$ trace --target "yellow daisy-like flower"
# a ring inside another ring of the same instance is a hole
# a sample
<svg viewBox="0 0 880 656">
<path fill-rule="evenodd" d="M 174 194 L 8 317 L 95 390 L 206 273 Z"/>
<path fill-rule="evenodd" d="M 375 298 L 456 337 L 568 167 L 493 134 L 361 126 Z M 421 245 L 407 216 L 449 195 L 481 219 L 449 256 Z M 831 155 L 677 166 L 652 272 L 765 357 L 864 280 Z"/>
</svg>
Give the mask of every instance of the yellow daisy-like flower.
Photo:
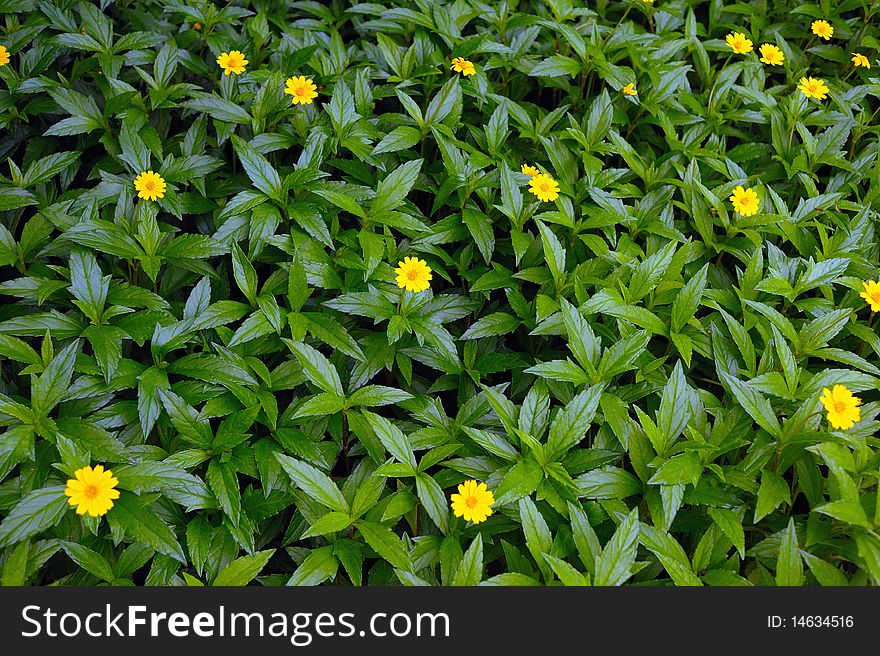
<svg viewBox="0 0 880 656">
<path fill-rule="evenodd" d="M 622 93 L 629 96 L 633 96 L 637 95 L 637 91 L 634 83 L 629 83 L 621 89 Z"/>
<path fill-rule="evenodd" d="M 747 38 L 743 33 L 731 33 L 726 36 L 726 43 L 736 54 L 745 54 L 751 52 L 753 48 L 752 41 Z"/>
<path fill-rule="evenodd" d="M 115 488 L 119 481 L 115 478 L 110 470 L 105 471 L 102 465 L 96 465 L 94 469 L 90 466 L 83 467 L 75 471 L 75 479 L 68 479 L 64 494 L 69 497 L 68 502 L 70 506 L 76 506 L 76 514 L 81 515 L 87 513 L 93 517 L 104 516 L 113 506 L 113 500 L 119 498 L 120 494 Z"/>
<path fill-rule="evenodd" d="M 734 210 L 743 216 L 751 216 L 757 213 L 759 208 L 760 203 L 756 192 L 751 188 L 745 188 L 740 185 L 734 188 L 732 195 L 729 198 L 733 206 Z"/>
<path fill-rule="evenodd" d="M 292 96 L 292 105 L 303 104 L 312 104 L 314 98 L 318 97 L 317 88 L 312 79 L 301 76 L 296 76 L 287 79 L 284 93 Z"/>
<path fill-rule="evenodd" d="M 396 270 L 398 287 L 404 288 L 408 291 L 416 293 L 427 290 L 430 286 L 430 282 L 432 278 L 431 270 L 426 261 L 413 257 L 407 257 L 398 263 Z"/>
<path fill-rule="evenodd" d="M 472 521 L 475 525 L 484 521 L 493 513 L 491 506 L 495 500 L 492 491 L 488 490 L 485 483 L 479 483 L 475 480 L 468 480 L 458 486 L 458 493 L 451 494 L 451 506 L 455 517 L 462 517 L 467 521 Z"/>
<path fill-rule="evenodd" d="M 859 294 L 870 306 L 872 312 L 880 312 L 880 284 L 873 280 L 863 282 L 864 291 Z"/>
<path fill-rule="evenodd" d="M 135 178 L 134 183 L 135 188 L 138 192 L 138 197 L 145 200 L 155 201 L 164 197 L 166 189 L 166 182 L 160 175 L 151 170 L 143 172 Z"/>
<path fill-rule="evenodd" d="M 854 67 L 863 67 L 867 69 L 871 68 L 870 62 L 866 56 L 859 53 L 852 53 L 852 60 Z"/>
<path fill-rule="evenodd" d="M 777 66 L 783 64 L 784 60 L 784 55 L 780 49 L 775 45 L 765 43 L 760 46 L 759 50 L 760 56 L 761 54 L 760 61 L 765 64 Z"/>
<path fill-rule="evenodd" d="M 196 21 L 193 25 L 193 29 L 197 31 L 201 30 L 201 23 L 197 22 Z"/>
<path fill-rule="evenodd" d="M 553 178 L 546 174 L 541 173 L 532 177 L 529 183 L 529 191 L 537 197 L 541 202 L 551 202 L 556 200 L 559 195 L 559 185 Z"/>
<path fill-rule="evenodd" d="M 0 66 L 4 66 L 10 63 L 10 56 L 8 51 L 4 45 L 0 45 Z"/>
<path fill-rule="evenodd" d="M 646 4 L 653 5 L 654 1 L 655 0 L 641 0 Z"/>
<path fill-rule="evenodd" d="M 811 28 L 812 33 L 821 38 L 828 40 L 832 37 L 834 29 L 826 20 L 817 20 L 812 23 Z"/>
<path fill-rule="evenodd" d="M 854 396 L 848 388 L 842 385 L 834 385 L 833 390 L 823 388 L 823 394 L 820 399 L 827 413 L 827 419 L 834 429 L 846 430 L 850 428 L 861 419 L 860 410 L 861 399 Z"/>
<path fill-rule="evenodd" d="M 533 177 L 541 174 L 539 169 L 530 165 L 524 163 L 521 168 L 521 172 L 526 175 Z"/>
<path fill-rule="evenodd" d="M 452 58 L 451 69 L 456 72 L 460 73 L 464 76 L 475 75 L 475 65 L 470 61 L 460 57 Z"/>
<path fill-rule="evenodd" d="M 802 77 L 799 82 L 798 89 L 802 92 L 805 97 L 810 98 L 812 97 L 821 100 L 825 99 L 829 91 L 823 79 L 821 79 L 810 77 Z"/>
<path fill-rule="evenodd" d="M 216 61 L 219 66 L 224 69 L 224 74 L 228 76 L 232 73 L 238 75 L 244 72 L 247 65 L 249 62 L 241 51 L 233 50 L 228 53 L 224 52 L 220 54 Z"/>
</svg>

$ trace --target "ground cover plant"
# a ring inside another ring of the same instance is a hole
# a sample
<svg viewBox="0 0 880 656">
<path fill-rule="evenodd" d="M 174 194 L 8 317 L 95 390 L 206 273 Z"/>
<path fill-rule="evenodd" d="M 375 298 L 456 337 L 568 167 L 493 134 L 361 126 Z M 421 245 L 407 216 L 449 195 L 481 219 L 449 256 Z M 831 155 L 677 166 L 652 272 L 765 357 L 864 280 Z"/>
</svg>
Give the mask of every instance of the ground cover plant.
<svg viewBox="0 0 880 656">
<path fill-rule="evenodd" d="M 871 585 L 880 582 L 877 322 L 880 300 L 877 232 L 878 5 L 866 0 L 803 2 L 478 0 L 294 1 L 131 0 L 114 2 L 0 0 L 0 578 L 3 584 L 124 585 Z"/>
</svg>

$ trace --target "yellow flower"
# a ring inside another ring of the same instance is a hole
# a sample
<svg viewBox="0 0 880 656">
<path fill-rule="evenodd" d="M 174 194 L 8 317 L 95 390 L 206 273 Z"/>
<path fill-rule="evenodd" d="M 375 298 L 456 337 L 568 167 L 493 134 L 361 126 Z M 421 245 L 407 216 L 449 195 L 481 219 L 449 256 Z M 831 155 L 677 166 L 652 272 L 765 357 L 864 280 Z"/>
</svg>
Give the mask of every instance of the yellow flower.
<svg viewBox="0 0 880 656">
<path fill-rule="evenodd" d="M 629 96 L 633 96 L 637 95 L 637 91 L 634 83 L 629 83 L 621 89 L 622 93 Z"/>
<path fill-rule="evenodd" d="M 113 500 L 119 498 L 120 494 L 118 490 L 114 489 L 118 484 L 118 479 L 114 478 L 111 470 L 105 471 L 102 465 L 96 465 L 94 469 L 90 466 L 83 467 L 75 471 L 75 479 L 68 479 L 64 494 L 69 497 L 68 502 L 70 506 L 76 506 L 76 514 L 81 515 L 87 513 L 93 517 L 104 516 L 113 506 Z"/>
<path fill-rule="evenodd" d="M 284 93 L 292 96 L 292 105 L 303 104 L 312 104 L 314 98 L 318 97 L 317 88 L 312 79 L 301 76 L 293 77 L 287 79 Z"/>
<path fill-rule="evenodd" d="M 865 301 L 869 303 L 872 312 L 876 312 L 880 311 L 880 284 L 873 280 L 863 282 L 864 291 L 859 294 Z"/>
<path fill-rule="evenodd" d="M 425 261 L 412 257 L 406 257 L 404 260 L 399 262 L 396 270 L 398 287 L 404 288 L 408 291 L 417 293 L 429 289 L 432 277 L 431 270 Z"/>
<path fill-rule="evenodd" d="M 732 195 L 729 198 L 733 206 L 734 210 L 743 216 L 750 216 L 756 214 L 759 208 L 759 200 L 755 191 L 751 188 L 743 188 L 741 185 L 734 188 Z"/>
<path fill-rule="evenodd" d="M 784 56 L 781 50 L 776 46 L 772 44 L 765 44 L 760 45 L 759 51 L 761 55 L 760 60 L 763 64 L 779 66 L 783 64 L 784 60 Z"/>
<path fill-rule="evenodd" d="M 853 55 L 852 60 L 854 67 L 863 67 L 867 69 L 871 68 L 870 62 L 867 57 L 859 53 L 852 53 Z"/>
<path fill-rule="evenodd" d="M 164 197 L 166 189 L 166 182 L 160 175 L 151 170 L 143 172 L 135 178 L 134 183 L 135 188 L 138 192 L 138 197 L 142 199 L 154 201 Z"/>
<path fill-rule="evenodd" d="M 245 57 L 243 53 L 234 49 L 228 53 L 221 53 L 217 60 L 217 64 L 224 69 L 224 74 L 228 76 L 231 73 L 240 74 L 244 72 L 246 66 L 249 62 Z"/>
<path fill-rule="evenodd" d="M 457 57 L 451 60 L 451 69 L 456 72 L 460 73 L 464 76 L 475 75 L 475 65 L 470 61 L 460 57 Z"/>
<path fill-rule="evenodd" d="M 451 494 L 451 506 L 455 517 L 462 517 L 467 521 L 472 521 L 475 525 L 484 521 L 493 513 L 491 506 L 495 500 L 492 491 L 488 490 L 485 483 L 479 483 L 475 480 L 468 480 L 458 486 L 458 493 Z"/>
<path fill-rule="evenodd" d="M 747 38 L 743 33 L 731 33 L 726 36 L 727 45 L 732 48 L 735 53 L 744 54 L 751 52 L 753 48 L 752 41 Z"/>
<path fill-rule="evenodd" d="M 521 168 L 521 172 L 531 177 L 533 177 L 541 174 L 540 170 L 530 165 L 524 163 Z"/>
<path fill-rule="evenodd" d="M 801 77 L 798 88 L 807 98 L 813 97 L 820 100 L 824 100 L 829 90 L 823 79 L 808 77 Z"/>
<path fill-rule="evenodd" d="M 833 28 L 826 20 L 817 20 L 812 23 L 811 27 L 812 33 L 828 41 L 833 35 Z"/>
<path fill-rule="evenodd" d="M 644 2 L 642 3 L 653 5 L 654 1 L 655 0 L 641 0 Z"/>
<path fill-rule="evenodd" d="M 196 21 L 193 25 L 193 29 L 197 31 L 201 30 L 201 23 L 197 22 Z"/>
<path fill-rule="evenodd" d="M 823 388 L 823 394 L 820 399 L 827 412 L 827 419 L 835 429 L 847 430 L 861 420 L 860 409 L 861 399 L 853 396 L 851 391 L 843 385 L 834 385 L 833 391 L 827 388 Z"/>
<path fill-rule="evenodd" d="M 10 63 L 10 56 L 8 51 L 4 45 L 0 45 L 0 66 L 4 66 Z"/>
<path fill-rule="evenodd" d="M 559 185 L 553 178 L 546 174 L 541 173 L 532 177 L 529 183 L 529 191 L 537 197 L 541 202 L 555 201 L 559 195 Z"/>
</svg>

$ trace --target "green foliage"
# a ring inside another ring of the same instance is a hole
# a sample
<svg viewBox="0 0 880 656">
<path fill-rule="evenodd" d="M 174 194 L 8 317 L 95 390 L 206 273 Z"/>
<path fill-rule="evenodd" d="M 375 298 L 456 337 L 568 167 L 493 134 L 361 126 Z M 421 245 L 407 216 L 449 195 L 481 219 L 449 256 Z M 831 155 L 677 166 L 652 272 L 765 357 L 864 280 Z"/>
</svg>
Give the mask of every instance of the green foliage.
<svg viewBox="0 0 880 656">
<path fill-rule="evenodd" d="M 11 53 L 0 73 L 0 573 L 1 584 L 224 585 L 860 585 L 880 583 L 880 444 L 877 440 L 880 338 L 859 291 L 878 274 L 878 36 L 874 2 L 721 2 L 394 0 L 378 3 L 184 0 L 113 2 L 0 0 L 0 41 Z M 105 517 L 79 516 L 68 504 L 64 486 L 78 468 L 97 463 L 113 471 L 121 494 Z M 491 517 L 476 526 L 452 515 L 449 496 L 468 478 L 484 482 L 496 497 Z M 833 430 L 818 399 L 823 389 L 840 384 L 861 397 L 861 420 L 848 430 Z M 433 272 L 430 290 L 415 294 L 397 288 L 394 269 L 406 255 L 426 260 Z M 782 48 L 784 65 L 764 66 L 756 53 L 734 55 L 723 39 L 731 30 Z M 521 165 L 536 166 L 559 182 L 558 200 L 538 202 Z M 284 79 L 301 74 L 315 81 L 319 97 L 311 104 L 291 106 Z M 168 189 L 155 201 L 138 199 L 133 178 L 149 169 L 164 177 Z M 751 217 L 736 213 L 727 199 L 738 184 L 757 190 L 761 209 Z M 231 49 L 246 53 L 247 72 L 224 76 L 215 59 Z M 795 86 L 807 74 L 827 81 L 829 98 L 807 100 Z M 831 21 L 834 37 L 820 43 L 808 30 L 815 17 Z M 453 56 L 474 62 L 474 76 L 449 71 Z M 865 53 L 873 68 L 852 68 L 852 52 Z"/>
</svg>

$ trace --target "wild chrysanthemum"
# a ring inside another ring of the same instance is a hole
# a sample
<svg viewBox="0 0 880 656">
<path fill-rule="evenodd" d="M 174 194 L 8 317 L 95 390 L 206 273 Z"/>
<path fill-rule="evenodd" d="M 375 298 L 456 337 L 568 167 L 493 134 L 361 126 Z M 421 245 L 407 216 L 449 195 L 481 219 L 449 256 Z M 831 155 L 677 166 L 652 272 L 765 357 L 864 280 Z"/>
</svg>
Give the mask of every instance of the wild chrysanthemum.
<svg viewBox="0 0 880 656">
<path fill-rule="evenodd" d="M 160 175 L 151 170 L 143 172 L 135 178 L 134 183 L 135 188 L 138 192 L 138 197 L 145 200 L 155 201 L 164 197 L 166 189 L 166 182 Z"/>
<path fill-rule="evenodd" d="M 810 98 L 812 97 L 821 100 L 825 99 L 829 91 L 823 79 L 808 77 L 802 77 L 799 82 L 798 89 L 802 92 L 805 97 Z"/>
<path fill-rule="evenodd" d="M 69 497 L 68 502 L 70 506 L 76 506 L 76 514 L 81 515 L 87 513 L 93 517 L 103 516 L 112 508 L 114 499 L 118 499 L 120 495 L 119 491 L 115 489 L 119 481 L 113 477 L 112 471 L 104 469 L 102 465 L 96 465 L 94 469 L 90 466 L 83 467 L 75 471 L 75 479 L 68 479 L 65 495 Z"/>
<path fill-rule="evenodd" d="M 753 48 L 752 41 L 747 38 L 743 33 L 731 33 L 726 36 L 726 43 L 736 54 L 745 54 L 751 52 Z"/>
<path fill-rule="evenodd" d="M 193 23 L 193 29 L 197 31 L 200 31 L 202 26 L 201 23 L 197 22 Z"/>
<path fill-rule="evenodd" d="M 745 188 L 741 186 L 736 186 L 729 198 L 733 206 L 734 210 L 743 216 L 750 216 L 756 214 L 759 208 L 759 200 L 756 192 L 751 188 Z"/>
<path fill-rule="evenodd" d="M 475 480 L 468 480 L 458 486 L 458 493 L 451 494 L 451 506 L 455 517 L 462 517 L 467 521 L 472 521 L 475 525 L 484 521 L 493 513 L 491 506 L 495 502 L 493 492 L 488 490 L 485 483 L 479 483 Z"/>
<path fill-rule="evenodd" d="M 541 174 L 540 170 L 532 166 L 527 164 L 523 164 L 521 168 L 521 172 L 531 177 Z"/>
<path fill-rule="evenodd" d="M 863 282 L 864 291 L 860 292 L 860 296 L 869 304 L 872 312 L 880 312 L 880 284 L 873 280 Z"/>
<path fill-rule="evenodd" d="M 637 91 L 634 83 L 629 83 L 621 89 L 622 93 L 629 96 L 633 96 L 637 95 Z"/>
<path fill-rule="evenodd" d="M 4 45 L 0 45 L 0 66 L 4 66 L 10 63 L 10 56 L 8 51 Z"/>
<path fill-rule="evenodd" d="M 314 98 L 318 97 L 317 88 L 312 79 L 301 76 L 296 77 L 292 77 L 286 80 L 286 86 L 284 93 L 292 96 L 292 105 L 303 104 L 312 104 Z"/>
<path fill-rule="evenodd" d="M 870 62 L 866 56 L 862 54 L 858 53 L 852 53 L 852 60 L 854 67 L 863 67 L 867 69 L 871 68 Z"/>
<path fill-rule="evenodd" d="M 823 394 L 820 399 L 827 413 L 827 419 L 834 429 L 846 430 L 850 428 L 861 419 L 859 406 L 861 402 L 860 398 L 853 396 L 852 392 L 846 387 L 838 384 L 833 386 L 833 390 L 823 388 Z"/>
<path fill-rule="evenodd" d="M 811 28 L 812 33 L 823 39 L 828 40 L 832 37 L 834 29 L 826 20 L 817 20 L 812 23 Z"/>
<path fill-rule="evenodd" d="M 456 72 L 460 73 L 464 76 L 475 75 L 475 65 L 470 61 L 460 57 L 452 58 L 451 69 Z"/>
<path fill-rule="evenodd" d="M 408 291 L 416 293 L 426 290 L 430 287 L 430 282 L 432 278 L 431 269 L 424 260 L 413 257 L 406 257 L 404 260 L 399 262 L 396 270 L 398 287 L 404 288 Z"/>
<path fill-rule="evenodd" d="M 765 64 L 777 66 L 783 64 L 784 60 L 784 55 L 780 49 L 775 45 L 765 43 L 760 46 L 759 50 L 760 56 L 761 54 L 760 61 Z"/>
<path fill-rule="evenodd" d="M 241 51 L 233 50 L 228 53 L 224 52 L 220 54 L 216 61 L 219 66 L 224 69 L 224 74 L 228 76 L 231 73 L 238 75 L 244 72 L 247 65 L 249 62 Z"/>
<path fill-rule="evenodd" d="M 559 195 L 559 185 L 553 178 L 546 174 L 541 173 L 532 177 L 529 183 L 529 191 L 537 197 L 541 202 L 551 202 L 556 200 Z"/>
</svg>

